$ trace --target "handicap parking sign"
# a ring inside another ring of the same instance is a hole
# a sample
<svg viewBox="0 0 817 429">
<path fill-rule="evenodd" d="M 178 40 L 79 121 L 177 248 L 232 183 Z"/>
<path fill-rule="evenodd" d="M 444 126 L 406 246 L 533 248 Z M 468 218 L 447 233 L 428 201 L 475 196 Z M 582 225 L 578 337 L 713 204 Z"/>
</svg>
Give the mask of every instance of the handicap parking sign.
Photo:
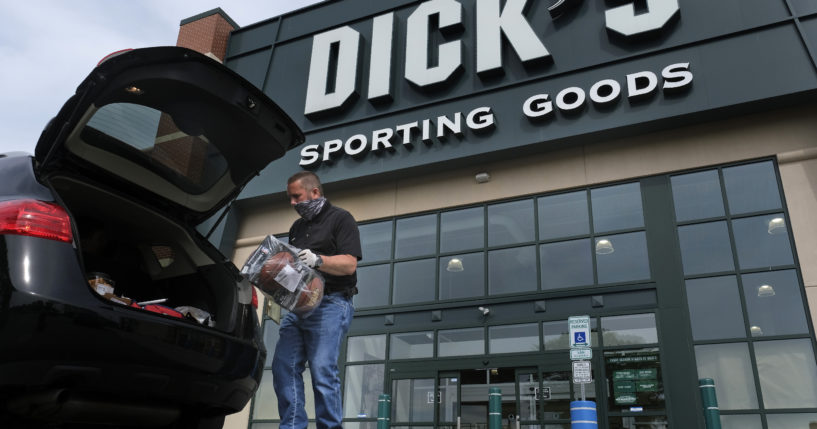
<svg viewBox="0 0 817 429">
<path fill-rule="evenodd" d="M 587 348 L 591 347 L 590 334 L 590 320 L 589 316 L 570 316 L 568 320 L 570 344 L 570 348 Z"/>
</svg>

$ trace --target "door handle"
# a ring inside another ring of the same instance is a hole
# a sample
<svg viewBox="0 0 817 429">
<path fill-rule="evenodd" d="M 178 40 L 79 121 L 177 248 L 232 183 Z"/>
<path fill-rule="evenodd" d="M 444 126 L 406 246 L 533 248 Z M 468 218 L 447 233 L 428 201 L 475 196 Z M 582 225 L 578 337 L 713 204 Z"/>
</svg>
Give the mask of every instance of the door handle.
<svg viewBox="0 0 817 429">
<path fill-rule="evenodd" d="M 535 400 L 539 400 L 540 399 L 539 394 L 539 389 L 540 388 L 536 387 L 534 389 L 534 398 Z"/>
</svg>

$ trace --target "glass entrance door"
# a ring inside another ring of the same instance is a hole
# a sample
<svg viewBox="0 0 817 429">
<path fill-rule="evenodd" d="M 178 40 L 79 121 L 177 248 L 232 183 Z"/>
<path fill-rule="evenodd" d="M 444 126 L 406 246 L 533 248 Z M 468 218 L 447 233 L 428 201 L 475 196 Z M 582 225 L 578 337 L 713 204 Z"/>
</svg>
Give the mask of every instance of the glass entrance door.
<svg viewBox="0 0 817 429">
<path fill-rule="evenodd" d="M 392 407 L 391 428 L 422 427 L 451 428 L 456 427 L 460 403 L 459 374 L 455 372 L 440 372 L 435 376 L 406 373 L 394 375 L 391 380 L 392 392 Z"/>
<path fill-rule="evenodd" d="M 529 368 L 517 369 L 517 381 L 519 404 L 519 414 L 520 428 L 540 428 L 544 424 L 544 428 L 551 429 L 569 428 L 570 418 L 570 403 L 575 396 L 572 388 L 571 371 L 564 368 L 552 367 L 547 369 Z"/>
<path fill-rule="evenodd" d="M 398 429 L 427 427 L 448 428 L 475 429 L 484 429 L 488 428 L 489 412 L 489 388 L 499 388 L 502 394 L 501 407 L 502 429 L 566 429 L 570 427 L 570 402 L 579 398 L 579 387 L 572 384 L 569 362 L 543 363 L 535 365 L 524 365 L 433 370 L 423 369 L 392 368 L 391 374 L 392 406 L 391 427 Z M 591 384 L 584 387 L 587 400 L 595 399 L 595 387 Z"/>
</svg>

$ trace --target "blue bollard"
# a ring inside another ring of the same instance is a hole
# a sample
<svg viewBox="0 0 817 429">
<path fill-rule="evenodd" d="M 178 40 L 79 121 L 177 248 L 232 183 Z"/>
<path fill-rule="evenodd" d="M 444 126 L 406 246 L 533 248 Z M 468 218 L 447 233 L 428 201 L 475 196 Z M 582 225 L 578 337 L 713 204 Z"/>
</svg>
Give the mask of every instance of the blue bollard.
<svg viewBox="0 0 817 429">
<path fill-rule="evenodd" d="M 571 429 L 598 429 L 596 403 L 593 401 L 573 401 L 570 403 L 571 425 Z"/>
</svg>

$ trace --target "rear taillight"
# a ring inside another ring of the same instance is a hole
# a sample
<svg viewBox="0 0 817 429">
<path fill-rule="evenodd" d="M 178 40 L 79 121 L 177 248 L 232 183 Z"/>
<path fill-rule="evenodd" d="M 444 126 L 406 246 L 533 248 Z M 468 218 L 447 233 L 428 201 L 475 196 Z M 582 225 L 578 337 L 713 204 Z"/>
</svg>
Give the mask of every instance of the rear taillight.
<svg viewBox="0 0 817 429">
<path fill-rule="evenodd" d="M 122 54 L 129 51 L 134 50 L 131 48 L 126 48 L 128 49 L 124 49 L 112 52 L 104 57 L 98 62 L 97 67 L 106 61 L 112 58 Z"/>
<path fill-rule="evenodd" d="M 73 238 L 70 218 L 66 210 L 57 204 L 35 200 L 14 200 L 0 202 L 0 234 L 13 234 L 30 236 L 71 243 Z"/>
<path fill-rule="evenodd" d="M 252 296 L 251 301 L 253 308 L 257 309 L 258 307 L 258 298 L 256 288 L 253 286 L 251 286 L 252 290 Z"/>
</svg>

